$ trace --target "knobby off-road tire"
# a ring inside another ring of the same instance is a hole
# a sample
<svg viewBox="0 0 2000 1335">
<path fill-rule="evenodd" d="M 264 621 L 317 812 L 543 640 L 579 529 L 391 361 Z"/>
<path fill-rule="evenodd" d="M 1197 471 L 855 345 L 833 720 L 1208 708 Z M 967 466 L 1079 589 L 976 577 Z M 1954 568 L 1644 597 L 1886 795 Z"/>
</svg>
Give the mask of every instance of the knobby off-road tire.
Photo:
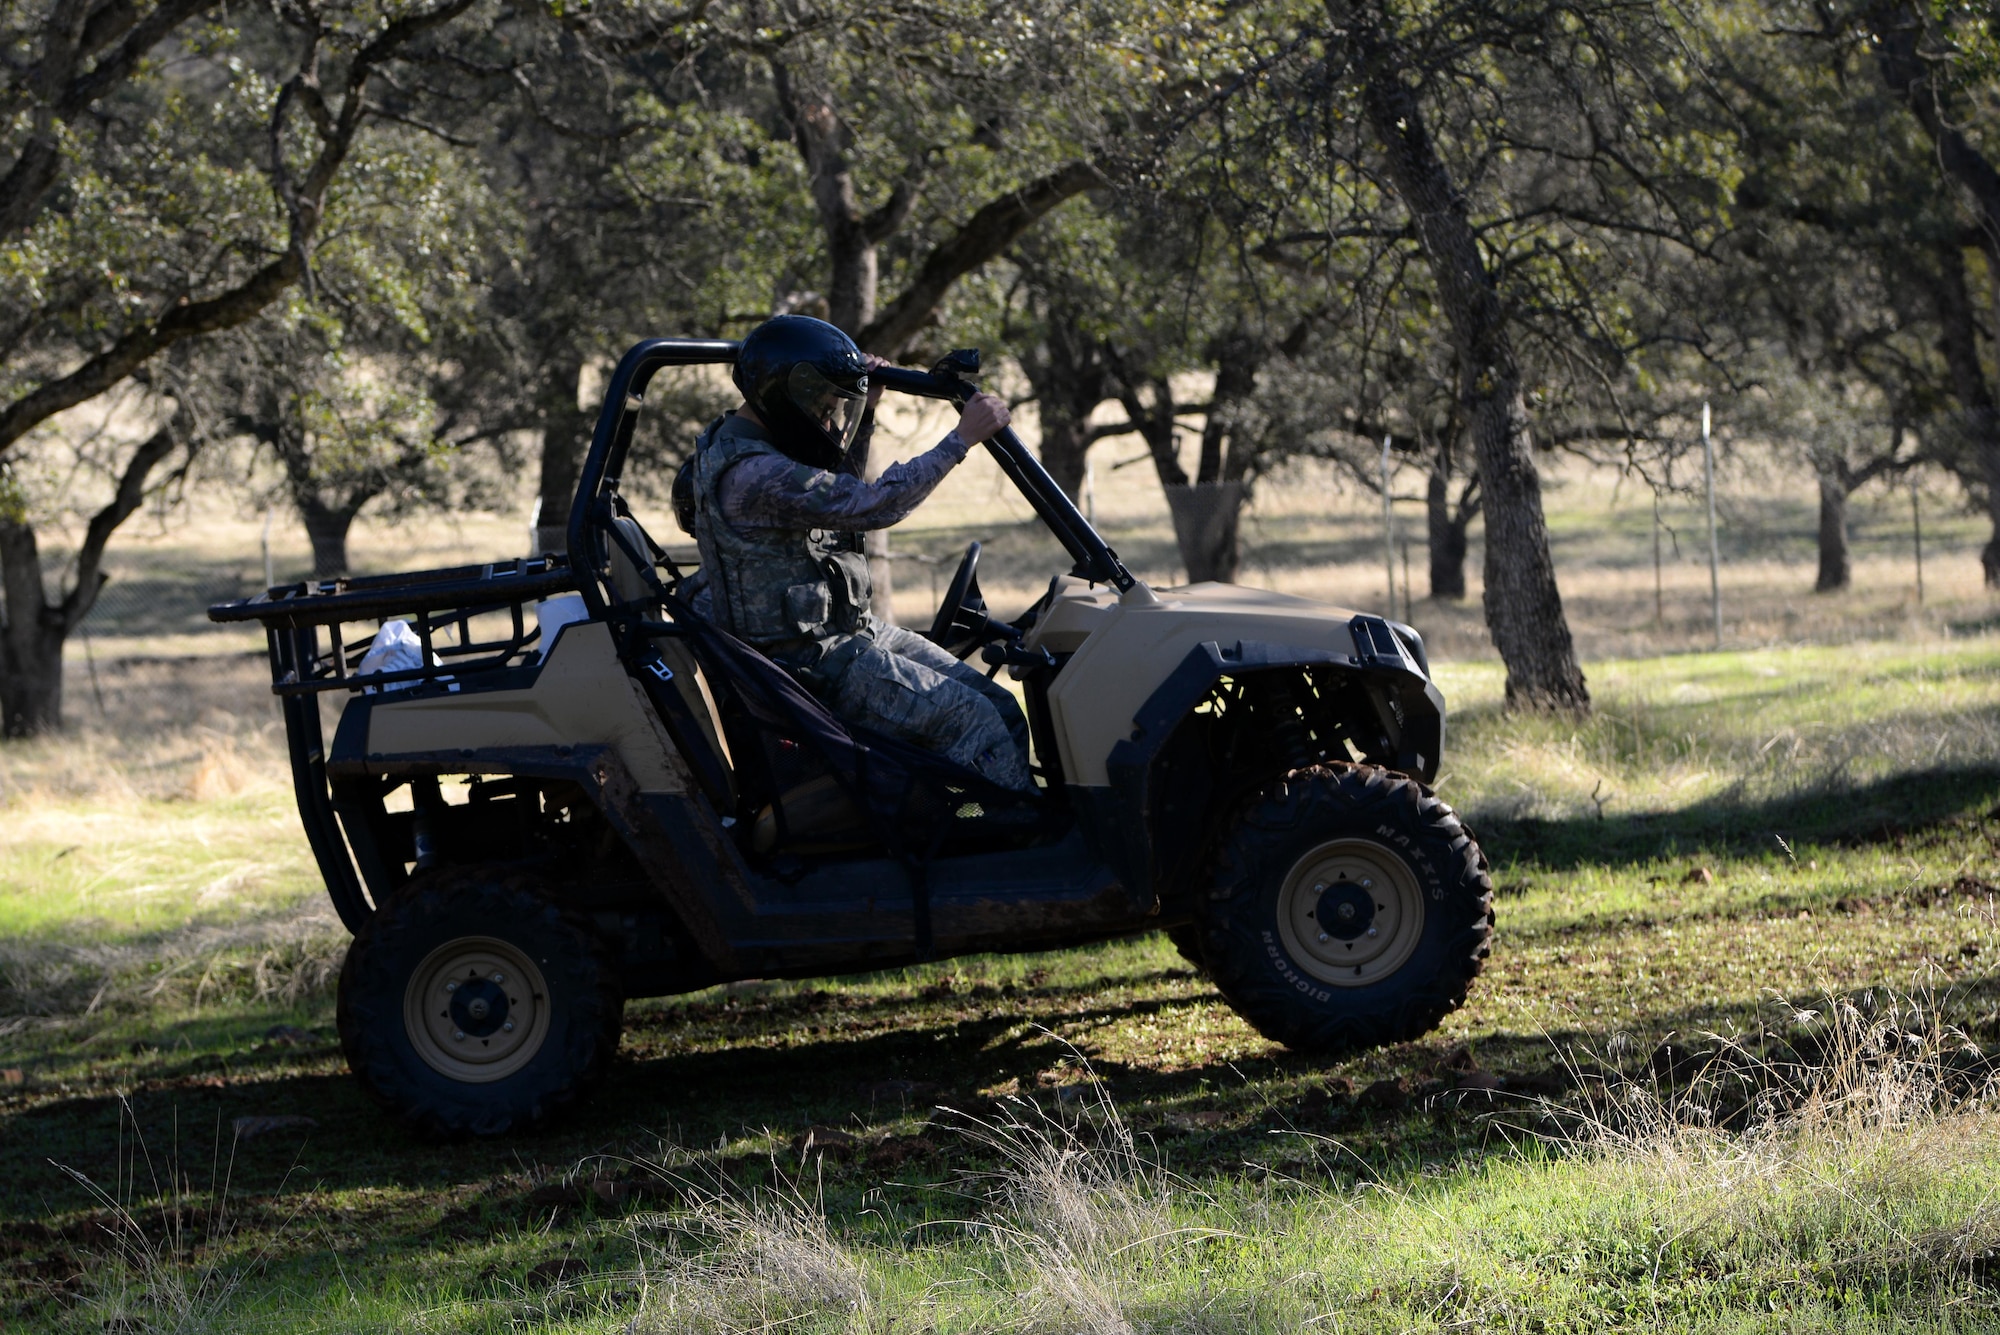
<svg viewBox="0 0 2000 1335">
<path fill-rule="evenodd" d="M 1371 766 L 1329 765 L 1296 772 L 1249 801 L 1220 837 L 1212 884 L 1197 906 L 1203 957 L 1214 982 L 1235 1010 L 1264 1035 L 1298 1051 L 1329 1055 L 1417 1039 L 1463 1002 L 1488 953 L 1492 924 L 1491 881 L 1484 855 L 1449 807 L 1408 776 Z"/>
<path fill-rule="evenodd" d="M 590 927 L 549 900 L 536 879 L 504 870 L 450 869 L 419 879 L 392 896 L 367 922 L 350 946 L 338 985 L 338 1029 L 349 1066 L 372 1099 L 430 1136 L 494 1135 L 534 1129 L 562 1110 L 603 1074 L 617 1047 L 623 1006 L 612 965 Z"/>
</svg>

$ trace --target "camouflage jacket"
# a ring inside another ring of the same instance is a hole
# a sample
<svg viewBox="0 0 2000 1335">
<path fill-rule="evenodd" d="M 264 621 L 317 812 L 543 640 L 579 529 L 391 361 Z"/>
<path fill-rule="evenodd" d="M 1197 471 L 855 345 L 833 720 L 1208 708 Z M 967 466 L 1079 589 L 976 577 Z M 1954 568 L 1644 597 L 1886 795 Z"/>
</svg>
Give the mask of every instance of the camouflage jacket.
<svg viewBox="0 0 2000 1335">
<path fill-rule="evenodd" d="M 723 517 L 738 527 L 861 531 L 888 528 L 908 516 L 967 454 L 969 447 L 954 430 L 928 452 L 890 467 L 872 482 L 864 479 L 873 421 L 865 424 L 838 471 L 817 469 L 774 453 L 748 457 L 731 467 L 720 480 L 719 499 Z M 748 422 L 737 425 L 736 431 L 761 436 Z"/>
</svg>

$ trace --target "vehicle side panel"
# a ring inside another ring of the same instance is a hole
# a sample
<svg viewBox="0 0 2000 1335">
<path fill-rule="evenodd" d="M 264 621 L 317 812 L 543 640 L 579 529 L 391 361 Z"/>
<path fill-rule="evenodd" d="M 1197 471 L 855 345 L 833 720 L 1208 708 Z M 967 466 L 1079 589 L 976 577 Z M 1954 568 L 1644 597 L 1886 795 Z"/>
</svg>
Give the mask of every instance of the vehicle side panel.
<svg viewBox="0 0 2000 1335">
<path fill-rule="evenodd" d="M 685 793 L 692 789 L 691 774 L 617 656 L 606 626 L 595 623 L 575 623 L 565 628 L 545 665 L 527 689 L 440 694 L 406 701 L 373 700 L 364 752 L 368 757 L 505 748 L 603 745 L 613 749 L 641 791 Z"/>
<path fill-rule="evenodd" d="M 1205 641 L 1232 648 L 1237 642 L 1290 645 L 1347 659 L 1356 653 L 1348 622 L 1352 613 L 1291 596 L 1232 585 L 1209 583 L 1159 593 L 1156 603 L 1061 593 L 1029 638 L 1029 648 L 1046 647 L 1059 653 L 1080 630 L 1084 637 L 1048 692 L 1066 778 L 1073 783 L 1101 789 L 1112 784 L 1107 764 L 1115 746 L 1130 738 L 1140 710 L 1192 651 Z"/>
<path fill-rule="evenodd" d="M 932 955 L 942 957 L 982 951 L 1036 949 L 1143 927 L 1146 915 L 1134 912 L 1125 887 L 1074 832 L 1066 839 L 1045 847 L 934 859 L 925 868 L 933 937 Z M 808 975 L 836 970 L 889 967 L 918 959 L 915 904 L 918 890 L 908 866 L 894 859 L 863 857 L 823 862 L 789 881 L 760 878 L 753 910 L 728 924 L 740 976 Z M 689 813 L 671 810 L 681 799 L 654 798 L 663 826 L 679 840 L 689 828 Z"/>
</svg>

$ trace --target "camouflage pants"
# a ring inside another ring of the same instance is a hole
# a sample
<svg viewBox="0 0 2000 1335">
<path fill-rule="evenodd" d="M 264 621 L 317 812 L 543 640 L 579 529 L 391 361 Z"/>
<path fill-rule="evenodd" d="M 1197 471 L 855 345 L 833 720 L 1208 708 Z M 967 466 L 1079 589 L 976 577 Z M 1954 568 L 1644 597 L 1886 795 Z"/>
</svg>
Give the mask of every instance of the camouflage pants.
<svg viewBox="0 0 2000 1335">
<path fill-rule="evenodd" d="M 842 719 L 939 752 L 997 784 L 1024 792 L 1035 789 L 1028 765 L 1027 723 L 1018 702 L 1004 687 L 911 630 L 879 623 L 830 650 L 817 670 L 828 705 Z"/>
</svg>

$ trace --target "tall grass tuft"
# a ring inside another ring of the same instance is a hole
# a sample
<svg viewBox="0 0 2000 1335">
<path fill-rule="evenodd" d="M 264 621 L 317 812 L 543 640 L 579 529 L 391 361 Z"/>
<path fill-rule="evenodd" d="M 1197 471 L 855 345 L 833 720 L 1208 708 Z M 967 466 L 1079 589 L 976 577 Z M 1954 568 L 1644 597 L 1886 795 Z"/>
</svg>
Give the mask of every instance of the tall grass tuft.
<svg viewBox="0 0 2000 1335">
<path fill-rule="evenodd" d="M 177 1141 L 162 1162 L 156 1162 L 130 1105 L 121 1099 L 118 1180 L 108 1188 L 73 1168 L 57 1164 L 58 1170 L 85 1191 L 95 1207 L 100 1241 L 85 1272 L 85 1287 L 67 1317 L 75 1328 L 135 1335 L 203 1335 L 233 1328 L 231 1309 L 245 1274 L 269 1256 L 275 1237 L 232 1265 L 226 1260 L 234 1223 L 230 1214 L 230 1174 L 234 1164 L 233 1142 L 226 1159 L 211 1163 L 208 1188 L 198 1190 L 180 1162 Z"/>
<path fill-rule="evenodd" d="M 838 1239 L 819 1200 L 792 1184 L 746 1195 L 691 1191 L 681 1212 L 654 1220 L 641 1250 L 640 1282 L 645 1304 L 631 1329 L 704 1335 L 784 1329 L 839 1331 L 871 1329 L 875 1303 L 870 1267 L 850 1246 Z"/>
<path fill-rule="evenodd" d="M 1173 1264 L 1184 1235 L 1175 1222 L 1176 1196 L 1186 1189 L 1143 1153 L 1103 1084 L 1093 1077 L 1065 1088 L 1083 1093 L 1072 1116 L 1014 1096 L 1000 1101 L 990 1118 L 964 1117 L 961 1132 L 998 1167 L 972 1180 L 983 1185 L 987 1213 L 967 1226 L 987 1252 L 993 1273 L 1005 1283 L 1011 1305 L 1008 1327 L 1025 1332 L 1072 1332 L 1076 1335 L 1131 1335 L 1130 1310 L 1142 1300 L 1149 1272 Z M 1073 1057 L 1088 1077 L 1088 1063 Z"/>
<path fill-rule="evenodd" d="M 977 1206 L 972 1217 L 914 1229 L 900 1248 L 853 1241 L 827 1216 L 820 1193 L 796 1181 L 746 1193 L 683 1189 L 683 1209 L 647 1220 L 642 1237 L 644 1307 L 633 1329 L 737 1335 L 779 1329 L 858 1333 L 896 1329 L 1008 1330 L 1030 1335 L 1132 1335 L 1131 1311 L 1146 1301 L 1146 1274 L 1162 1266 L 1173 1269 L 1188 1231 L 1175 1223 L 1178 1186 L 1143 1154 L 1109 1097 L 1093 1079 L 1085 1105 L 1066 1114 L 1020 1099 L 1003 1100 L 989 1118 L 939 1111 L 990 1167 L 967 1175 L 960 1192 Z"/>
</svg>

